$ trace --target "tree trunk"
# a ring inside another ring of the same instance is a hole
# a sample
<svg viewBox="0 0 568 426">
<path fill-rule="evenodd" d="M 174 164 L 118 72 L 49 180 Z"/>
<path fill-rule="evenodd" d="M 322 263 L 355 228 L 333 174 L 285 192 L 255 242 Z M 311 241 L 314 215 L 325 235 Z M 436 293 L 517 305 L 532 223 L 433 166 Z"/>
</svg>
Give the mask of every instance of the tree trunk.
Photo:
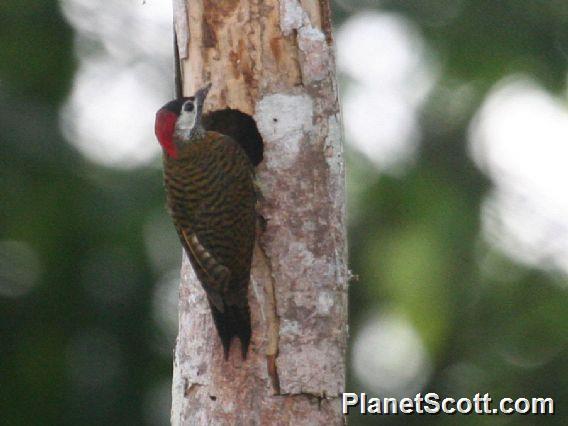
<svg viewBox="0 0 568 426">
<path fill-rule="evenodd" d="M 267 225 L 258 233 L 249 296 L 252 315 L 253 337 L 247 360 L 241 360 L 239 344 L 234 340 L 228 362 L 224 360 L 220 340 L 216 333 L 204 293 L 184 255 L 179 307 L 179 334 L 174 358 L 172 425 L 240 424 L 245 425 L 344 424 L 339 398 L 344 389 L 347 330 L 347 285 L 344 168 L 329 7 L 329 0 L 174 0 L 175 25 L 182 68 L 183 91 L 187 96 L 209 81 L 213 84 L 207 99 L 206 110 L 229 108 L 238 109 L 254 118 L 264 142 L 264 160 L 257 168 L 257 180 L 262 195 L 258 208 Z"/>
</svg>

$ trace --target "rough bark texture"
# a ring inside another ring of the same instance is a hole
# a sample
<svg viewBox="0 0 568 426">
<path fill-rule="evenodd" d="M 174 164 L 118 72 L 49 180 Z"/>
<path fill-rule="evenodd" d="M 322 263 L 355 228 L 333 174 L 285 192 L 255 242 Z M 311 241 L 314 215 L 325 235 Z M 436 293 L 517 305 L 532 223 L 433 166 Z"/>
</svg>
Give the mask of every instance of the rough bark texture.
<svg viewBox="0 0 568 426">
<path fill-rule="evenodd" d="M 264 141 L 264 160 L 257 168 L 258 184 L 262 193 L 258 212 L 267 220 L 265 229 L 258 234 L 249 297 L 252 312 L 253 338 L 247 361 L 241 360 L 239 344 L 234 341 L 229 361 L 225 362 L 204 294 L 186 258 L 183 263 L 179 311 L 180 325 L 174 363 L 172 425 L 242 424 L 246 425 L 343 424 L 339 397 L 344 388 L 347 329 L 347 284 L 344 173 L 339 113 L 328 0 L 174 0 L 175 25 L 183 71 L 184 93 L 188 95 L 208 81 L 213 83 L 206 109 L 235 108 L 253 116 Z"/>
</svg>

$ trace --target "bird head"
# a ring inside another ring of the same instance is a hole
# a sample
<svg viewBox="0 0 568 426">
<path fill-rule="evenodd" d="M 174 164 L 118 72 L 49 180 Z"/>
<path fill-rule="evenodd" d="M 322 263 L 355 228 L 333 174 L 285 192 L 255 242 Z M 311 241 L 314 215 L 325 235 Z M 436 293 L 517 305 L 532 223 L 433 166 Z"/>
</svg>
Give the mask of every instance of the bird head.
<svg viewBox="0 0 568 426">
<path fill-rule="evenodd" d="M 178 155 L 178 144 L 186 143 L 203 133 L 203 128 L 201 122 L 204 102 L 211 87 L 211 82 L 197 91 L 193 96 L 173 100 L 167 103 L 156 112 L 155 129 L 155 134 L 160 144 L 168 156 L 176 159 Z"/>
</svg>

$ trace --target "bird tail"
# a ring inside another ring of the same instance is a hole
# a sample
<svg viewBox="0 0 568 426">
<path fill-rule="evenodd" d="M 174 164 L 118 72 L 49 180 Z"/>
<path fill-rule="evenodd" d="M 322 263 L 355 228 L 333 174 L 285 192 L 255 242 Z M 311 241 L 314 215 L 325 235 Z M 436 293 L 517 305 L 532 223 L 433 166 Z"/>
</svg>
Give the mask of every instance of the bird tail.
<svg viewBox="0 0 568 426">
<path fill-rule="evenodd" d="M 246 359 L 247 353 L 251 338 L 251 323 L 249 306 L 224 305 L 224 312 L 219 311 L 211 302 L 210 305 L 214 322 L 223 346 L 225 360 L 228 359 L 231 342 L 234 336 L 238 337 L 241 343 L 242 354 L 242 358 Z"/>
</svg>

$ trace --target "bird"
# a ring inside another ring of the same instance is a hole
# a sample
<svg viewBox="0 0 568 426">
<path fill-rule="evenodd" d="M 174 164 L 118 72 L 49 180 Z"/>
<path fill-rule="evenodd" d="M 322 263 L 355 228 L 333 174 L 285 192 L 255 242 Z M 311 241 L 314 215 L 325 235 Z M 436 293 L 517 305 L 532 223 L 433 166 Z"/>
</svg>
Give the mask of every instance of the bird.
<svg viewBox="0 0 568 426">
<path fill-rule="evenodd" d="M 233 338 L 238 338 L 241 343 L 242 359 L 246 358 L 251 338 L 251 324 L 248 291 L 256 231 L 256 189 L 254 181 L 254 167 L 249 157 L 241 145 L 229 135 L 205 129 L 203 125 L 203 109 L 206 97 L 211 87 L 211 82 L 195 92 L 193 96 L 178 98 L 167 103 L 156 112 L 155 133 L 163 151 L 163 170 L 167 209 L 172 219 L 181 243 L 206 294 L 210 307 L 214 323 L 223 346 L 225 360 L 227 360 Z"/>
</svg>

